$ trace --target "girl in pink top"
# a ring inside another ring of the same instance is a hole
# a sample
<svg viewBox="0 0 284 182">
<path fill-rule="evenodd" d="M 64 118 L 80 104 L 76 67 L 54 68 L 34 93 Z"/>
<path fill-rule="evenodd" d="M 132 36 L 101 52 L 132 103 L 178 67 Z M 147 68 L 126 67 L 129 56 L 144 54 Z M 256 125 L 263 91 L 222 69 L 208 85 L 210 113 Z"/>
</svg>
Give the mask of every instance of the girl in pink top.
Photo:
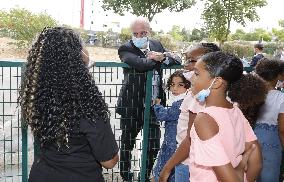
<svg viewBox="0 0 284 182">
<path fill-rule="evenodd" d="M 242 106 L 252 106 L 257 103 L 263 102 L 267 93 L 265 83 L 258 77 L 251 75 L 243 75 L 243 68 L 241 60 L 232 55 L 221 52 L 215 52 L 204 55 L 196 64 L 194 70 L 195 73 L 192 79 L 192 92 L 198 101 L 206 103 L 206 108 L 198 113 L 190 130 L 189 136 L 191 141 L 190 150 L 190 182 L 203 182 L 227 181 L 232 182 L 244 180 L 244 170 L 235 170 L 242 159 L 242 155 L 246 148 L 253 143 L 257 145 L 248 162 L 248 169 L 246 175 L 249 181 L 254 181 L 260 171 L 262 158 L 257 140 L 250 125 L 240 109 L 225 98 L 228 96 L 232 102 L 236 102 Z M 258 93 L 256 96 L 254 93 Z"/>
</svg>

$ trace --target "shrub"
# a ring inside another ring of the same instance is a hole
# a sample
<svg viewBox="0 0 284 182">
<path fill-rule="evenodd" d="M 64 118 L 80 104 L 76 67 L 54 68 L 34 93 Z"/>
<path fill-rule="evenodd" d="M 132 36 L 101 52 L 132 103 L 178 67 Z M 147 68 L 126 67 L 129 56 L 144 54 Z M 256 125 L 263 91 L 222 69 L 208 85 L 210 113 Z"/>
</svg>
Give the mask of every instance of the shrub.
<svg viewBox="0 0 284 182">
<path fill-rule="evenodd" d="M 57 25 L 56 21 L 50 16 L 48 14 L 44 13 L 35 14 L 27 10 L 23 9 L 17 9 L 19 8 L 15 9 L 12 9 L 8 12 L 0 11 L 0 27 L 2 30 L 2 32 L 6 32 L 6 35 L 11 35 L 11 37 L 17 41 L 16 45 L 19 47 L 25 47 L 29 46 L 34 39 L 37 34 L 43 30 L 43 28 L 48 27 L 53 27 Z"/>
<path fill-rule="evenodd" d="M 158 34 L 156 35 L 152 38 L 159 40 L 164 47 L 165 48 L 169 50 L 170 51 L 177 51 L 178 47 L 177 43 L 173 40 L 172 36 L 167 34 L 165 35 L 160 35 Z"/>
<path fill-rule="evenodd" d="M 124 28 L 120 31 L 122 32 L 119 34 L 120 41 L 123 43 L 124 43 L 131 39 L 132 37 L 131 31 L 130 28 Z"/>
<path fill-rule="evenodd" d="M 248 58 L 252 57 L 254 53 L 253 49 L 253 45 L 248 43 L 246 44 L 242 43 L 230 42 L 225 42 L 223 46 L 222 45 L 222 50 L 226 52 L 235 54 L 236 55 L 241 58 L 244 57 Z"/>
</svg>

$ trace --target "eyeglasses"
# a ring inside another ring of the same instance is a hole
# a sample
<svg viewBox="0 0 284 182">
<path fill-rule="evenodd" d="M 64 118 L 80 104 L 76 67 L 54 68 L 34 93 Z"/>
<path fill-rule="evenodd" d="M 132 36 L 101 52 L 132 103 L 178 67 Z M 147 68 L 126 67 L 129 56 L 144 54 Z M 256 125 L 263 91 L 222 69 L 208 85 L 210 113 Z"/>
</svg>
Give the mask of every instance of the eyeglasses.
<svg viewBox="0 0 284 182">
<path fill-rule="evenodd" d="M 133 32 L 132 35 L 136 37 L 139 35 L 141 35 L 143 37 L 147 36 L 148 32 L 146 31 L 143 31 L 139 32 Z"/>
<path fill-rule="evenodd" d="M 185 60 L 184 66 L 188 66 L 190 64 L 196 63 L 198 61 L 194 59 L 189 58 Z"/>
</svg>

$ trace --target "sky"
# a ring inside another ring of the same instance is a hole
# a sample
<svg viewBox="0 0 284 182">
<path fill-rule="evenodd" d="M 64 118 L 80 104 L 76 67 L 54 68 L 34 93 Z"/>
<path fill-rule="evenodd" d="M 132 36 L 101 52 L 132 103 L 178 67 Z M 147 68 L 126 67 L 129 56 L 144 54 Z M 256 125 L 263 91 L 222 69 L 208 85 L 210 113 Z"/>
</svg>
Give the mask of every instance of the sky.
<svg viewBox="0 0 284 182">
<path fill-rule="evenodd" d="M 80 4 L 81 0 L 0 0 L 0 9 L 8 10 L 14 7 L 18 7 L 27 9 L 33 12 L 46 12 L 58 21 L 59 23 L 71 25 L 77 27 L 79 26 L 80 12 Z M 172 13 L 166 10 L 161 13 L 156 15 L 151 23 L 152 28 L 156 31 L 162 30 L 165 32 L 169 31 L 174 24 L 188 29 L 199 28 L 203 25 L 200 16 L 203 6 L 202 2 L 198 2 L 194 7 L 179 13 Z M 89 29 L 93 26 L 98 26 L 103 24 L 107 24 L 111 22 L 120 22 L 120 27 L 128 27 L 130 23 L 135 17 L 129 13 L 125 12 L 125 16 L 121 17 L 111 12 L 106 12 L 100 7 L 102 3 L 100 0 L 85 0 L 85 29 Z M 283 11 L 284 7 L 284 0 L 267 0 L 268 5 L 267 6 L 257 10 L 260 18 L 259 22 L 248 22 L 246 27 L 243 27 L 235 23 L 232 24 L 232 33 L 238 28 L 242 28 L 247 31 L 251 31 L 256 28 L 262 28 L 270 30 L 274 27 L 278 27 L 278 19 L 284 19 L 284 15 Z M 91 21 L 96 22 L 91 26 Z"/>
</svg>

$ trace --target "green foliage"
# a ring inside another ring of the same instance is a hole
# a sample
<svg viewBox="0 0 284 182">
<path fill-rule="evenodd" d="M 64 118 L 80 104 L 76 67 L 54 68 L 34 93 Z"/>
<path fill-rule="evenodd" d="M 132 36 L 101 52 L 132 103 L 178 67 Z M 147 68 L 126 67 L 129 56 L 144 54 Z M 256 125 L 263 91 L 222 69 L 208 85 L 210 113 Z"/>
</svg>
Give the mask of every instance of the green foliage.
<svg viewBox="0 0 284 182">
<path fill-rule="evenodd" d="M 275 35 L 277 41 L 282 41 L 283 43 L 284 39 L 284 29 L 280 29 L 280 30 L 273 28 L 272 31 L 273 35 Z"/>
<path fill-rule="evenodd" d="M 112 10 L 116 13 L 123 15 L 124 12 L 129 12 L 137 16 L 142 16 L 146 17 L 151 21 L 156 14 L 161 12 L 166 9 L 170 10 L 172 12 L 179 12 L 189 8 L 193 5 L 195 4 L 195 0 L 157 0 L 153 1 L 135 0 L 103 0 L 103 6 L 104 10 Z"/>
<path fill-rule="evenodd" d="M 154 36 L 152 36 L 152 38 L 160 41 L 163 46 L 167 49 L 171 51 L 176 51 L 178 49 L 178 45 L 176 43 L 173 39 L 171 35 L 167 34 L 165 35 L 157 34 Z"/>
<path fill-rule="evenodd" d="M 174 40 L 178 41 L 182 41 L 183 39 L 182 32 L 180 26 L 174 25 L 169 33 L 173 38 Z"/>
<path fill-rule="evenodd" d="M 254 41 L 271 41 L 272 39 L 272 33 L 269 32 L 261 28 L 257 28 L 259 29 L 256 29 L 252 32 L 247 33 L 241 29 L 237 29 L 235 33 L 230 36 L 230 39 L 233 40 L 237 40 Z"/>
<path fill-rule="evenodd" d="M 0 11 L 0 26 L 1 32 L 5 32 L 10 35 L 16 40 L 18 40 L 17 45 L 17 46 L 21 47 L 25 47 L 30 45 L 36 35 L 42 31 L 44 27 L 52 27 L 57 25 L 56 21 L 50 16 L 45 13 L 43 13 L 35 14 L 27 10 L 23 9 L 12 9 L 8 12 L 2 11 Z"/>
<path fill-rule="evenodd" d="M 243 44 L 231 42 L 226 42 L 222 47 L 222 49 L 226 52 L 232 53 L 236 55 L 241 58 L 243 57 L 250 58 L 252 57 L 254 53 L 253 49 L 253 45 L 249 44 Z"/>
<path fill-rule="evenodd" d="M 124 28 L 121 30 L 121 34 L 120 32 L 119 37 L 122 42 L 123 43 L 124 43 L 131 39 L 132 38 L 132 34 L 130 28 Z"/>
<path fill-rule="evenodd" d="M 280 50 L 284 47 L 284 43 L 274 42 L 270 42 L 272 43 L 268 43 L 264 45 L 264 52 L 270 56 L 268 57 L 272 57 L 274 55 Z"/>
<path fill-rule="evenodd" d="M 205 39 L 206 38 L 208 38 L 208 33 L 206 29 L 205 28 L 201 28 L 201 29 L 194 28 L 191 33 L 191 36 L 189 41 L 191 42 L 195 41 L 199 42 Z"/>
<path fill-rule="evenodd" d="M 241 29 L 237 29 L 235 33 L 230 35 L 230 39 L 233 40 L 245 40 L 246 32 L 245 31 Z"/>
<path fill-rule="evenodd" d="M 167 33 L 172 36 L 172 38 L 176 41 L 193 42 L 199 42 L 204 39 L 208 37 L 207 31 L 203 28 L 199 29 L 195 28 L 191 31 L 184 28 L 181 30 L 182 29 L 178 26 L 174 25 L 171 30 L 171 31 Z"/>
<path fill-rule="evenodd" d="M 284 20 L 279 20 L 278 22 L 279 26 L 284 28 Z"/>
<path fill-rule="evenodd" d="M 251 59 L 254 53 L 253 47 L 253 43 L 249 42 L 241 41 L 243 42 L 237 41 L 239 42 L 225 42 L 222 48 L 224 51 L 238 55 L 240 58 L 244 57 L 250 59 Z M 284 47 L 284 43 L 275 42 L 271 42 L 269 43 L 265 43 L 263 52 L 265 53 L 266 57 L 271 58 L 275 55 Z"/>
<path fill-rule="evenodd" d="M 206 0 L 205 7 L 202 16 L 203 19 L 211 36 L 217 39 L 221 44 L 227 40 L 229 35 L 231 26 L 231 22 L 234 21 L 241 24 L 241 25 L 245 26 L 247 20 L 252 21 L 258 20 L 259 18 L 256 12 L 256 7 L 262 7 L 266 5 L 266 0 L 241 0 L 243 1 L 235 0 Z"/>
</svg>

